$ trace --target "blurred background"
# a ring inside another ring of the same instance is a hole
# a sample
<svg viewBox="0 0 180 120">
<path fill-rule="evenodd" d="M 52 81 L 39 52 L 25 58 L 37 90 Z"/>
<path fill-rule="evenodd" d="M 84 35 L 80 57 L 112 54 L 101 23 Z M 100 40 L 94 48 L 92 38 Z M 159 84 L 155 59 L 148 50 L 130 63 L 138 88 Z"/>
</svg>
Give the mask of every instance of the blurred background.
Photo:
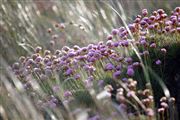
<svg viewBox="0 0 180 120">
<path fill-rule="evenodd" d="M 117 28 L 123 25 L 122 21 L 116 12 L 120 14 L 126 22 L 126 23 L 130 23 L 136 15 L 140 14 L 142 9 L 146 8 L 151 11 L 161 8 L 168 12 L 180 4 L 179 0 L 1 0 L 0 3 L 0 49 L 1 60 L 3 57 L 8 64 L 13 62 L 17 60 L 20 56 L 30 53 L 35 46 L 40 45 L 46 48 L 50 47 L 49 43 L 53 37 L 47 33 L 48 28 L 52 28 L 54 32 L 53 34 L 57 34 L 58 36 L 56 43 L 56 48 L 60 48 L 65 45 L 70 46 L 76 44 L 82 46 L 99 41 L 105 40 L 106 36 L 110 33 L 113 28 Z M 63 23 L 66 28 L 62 31 L 55 29 L 54 25 L 58 23 Z"/>
</svg>

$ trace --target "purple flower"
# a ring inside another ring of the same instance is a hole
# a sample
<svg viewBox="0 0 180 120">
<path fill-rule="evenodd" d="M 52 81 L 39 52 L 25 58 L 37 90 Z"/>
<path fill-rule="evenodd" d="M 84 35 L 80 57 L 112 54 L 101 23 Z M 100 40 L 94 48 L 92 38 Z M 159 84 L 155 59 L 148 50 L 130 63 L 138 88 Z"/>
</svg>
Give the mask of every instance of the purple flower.
<svg viewBox="0 0 180 120">
<path fill-rule="evenodd" d="M 88 56 L 92 57 L 94 54 L 94 52 L 90 52 L 89 51 Z"/>
<path fill-rule="evenodd" d="M 127 57 L 125 60 L 126 62 L 130 64 L 131 62 L 132 64 L 132 60 L 133 61 L 131 57 Z"/>
<path fill-rule="evenodd" d="M 154 25 L 150 25 L 147 27 L 151 30 L 154 29 Z"/>
<path fill-rule="evenodd" d="M 78 78 L 79 80 L 81 76 L 79 75 L 81 74 L 77 74 L 73 77 L 77 80 Z"/>
<path fill-rule="evenodd" d="M 122 65 L 117 65 L 116 68 L 116 70 L 121 70 L 122 69 Z"/>
<path fill-rule="evenodd" d="M 153 43 L 149 46 L 152 48 L 156 48 L 156 44 L 154 43 Z"/>
<path fill-rule="evenodd" d="M 44 55 L 49 55 L 51 52 L 52 51 L 46 50 L 44 51 Z"/>
<path fill-rule="evenodd" d="M 122 78 L 123 83 L 124 82 L 127 82 L 128 79 L 126 78 Z"/>
<path fill-rule="evenodd" d="M 142 15 L 145 16 L 149 13 L 148 12 L 147 9 L 143 9 L 142 11 Z"/>
<path fill-rule="evenodd" d="M 42 47 L 39 46 L 35 48 L 35 52 L 38 53 L 42 50 Z"/>
<path fill-rule="evenodd" d="M 91 57 L 87 60 L 90 62 L 95 62 L 96 60 L 96 58 L 95 57 Z"/>
<path fill-rule="evenodd" d="M 60 89 L 59 85 L 54 85 L 52 88 L 52 89 L 54 92 L 58 92 Z"/>
<path fill-rule="evenodd" d="M 122 32 L 126 29 L 124 27 L 120 27 L 119 30 L 119 32 Z"/>
<path fill-rule="evenodd" d="M 70 48 L 68 46 L 64 46 L 62 49 L 62 50 L 67 51 L 69 51 Z"/>
<path fill-rule="evenodd" d="M 158 59 L 155 63 L 157 64 L 155 65 L 160 65 L 161 63 L 162 62 Z"/>
<path fill-rule="evenodd" d="M 145 45 L 146 45 L 147 41 L 146 43 L 146 40 L 142 40 L 141 39 L 140 44 Z"/>
<path fill-rule="evenodd" d="M 114 47 L 118 47 L 119 46 L 119 42 L 114 42 L 113 45 Z"/>
<path fill-rule="evenodd" d="M 56 107 L 56 103 L 54 103 L 54 102 L 50 100 L 49 102 L 48 100 L 48 104 L 51 109 L 52 107 L 52 109 Z"/>
<path fill-rule="evenodd" d="M 117 71 L 113 73 L 113 78 L 117 78 L 121 75 L 121 71 Z"/>
<path fill-rule="evenodd" d="M 116 34 L 120 31 L 117 29 L 113 29 L 111 33 L 113 34 L 111 35 L 118 35 Z"/>
<path fill-rule="evenodd" d="M 68 91 L 68 90 L 64 92 L 64 97 L 68 98 L 68 97 L 72 96 L 72 95 L 71 91 Z"/>
<path fill-rule="evenodd" d="M 105 70 L 113 70 L 115 68 L 113 64 L 109 63 L 107 63 L 105 67 Z"/>
<path fill-rule="evenodd" d="M 65 74 L 67 75 L 71 75 L 73 73 L 73 69 L 69 68 L 67 69 Z"/>
<path fill-rule="evenodd" d="M 107 38 L 107 40 L 112 40 L 113 36 L 112 35 L 108 35 Z"/>
<path fill-rule="evenodd" d="M 162 48 L 161 51 L 164 55 L 165 54 L 167 53 L 167 50 L 164 48 Z"/>
<path fill-rule="evenodd" d="M 142 25 L 140 26 L 144 26 L 148 24 L 147 23 L 145 20 L 141 20 L 140 24 Z"/>
<path fill-rule="evenodd" d="M 128 26 L 131 32 L 135 32 L 135 24 L 129 24 Z"/>
<path fill-rule="evenodd" d="M 74 57 L 75 56 L 75 52 L 69 52 L 68 55 L 68 57 Z"/>
<path fill-rule="evenodd" d="M 126 40 L 125 40 L 121 42 L 121 45 L 127 47 L 129 46 L 129 42 Z"/>
<path fill-rule="evenodd" d="M 127 73 L 128 76 L 133 76 L 134 74 L 134 70 L 132 68 L 128 68 Z"/>
<path fill-rule="evenodd" d="M 112 47 L 113 45 L 113 44 L 112 40 L 108 40 L 106 43 L 106 44 L 108 47 Z"/>
</svg>

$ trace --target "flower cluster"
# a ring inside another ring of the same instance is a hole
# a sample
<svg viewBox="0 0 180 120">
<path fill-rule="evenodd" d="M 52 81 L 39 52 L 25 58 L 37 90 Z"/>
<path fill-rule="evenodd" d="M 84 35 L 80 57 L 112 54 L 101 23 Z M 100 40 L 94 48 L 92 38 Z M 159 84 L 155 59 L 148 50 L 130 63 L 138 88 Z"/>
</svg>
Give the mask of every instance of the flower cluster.
<svg viewBox="0 0 180 120">
<path fill-rule="evenodd" d="M 135 19 L 133 23 L 128 25 L 128 28 L 132 34 L 134 38 L 130 38 L 130 34 L 126 28 L 122 27 L 112 30 L 111 34 L 107 36 L 107 42 L 99 42 L 96 44 L 89 44 L 88 46 L 82 47 L 75 45 L 71 48 L 67 46 L 65 46 L 61 49 L 53 51 L 47 50 L 43 50 L 43 48 L 39 46 L 34 49 L 34 53 L 32 55 L 25 57 L 24 56 L 20 57 L 18 62 L 17 62 L 12 65 L 12 69 L 16 76 L 20 79 L 26 90 L 31 91 L 35 91 L 34 82 L 35 78 L 41 87 L 48 83 L 48 91 L 44 90 L 50 97 L 43 99 L 44 102 L 39 105 L 44 106 L 48 106 L 52 108 L 56 108 L 58 101 L 53 95 L 61 91 L 60 90 L 62 86 L 53 81 L 57 81 L 58 81 L 64 85 L 70 78 L 77 83 L 84 84 L 75 86 L 79 89 L 93 89 L 99 87 L 95 92 L 99 92 L 103 89 L 110 93 L 110 96 L 113 96 L 113 91 L 115 88 L 117 92 L 115 94 L 117 103 L 120 109 L 124 111 L 127 115 L 138 115 L 142 113 L 150 117 L 154 117 L 155 113 L 153 109 L 154 98 L 151 89 L 147 87 L 143 90 L 138 90 L 137 83 L 138 85 L 138 80 L 133 80 L 134 77 L 143 64 L 142 61 L 137 60 L 132 57 L 135 53 L 132 46 L 136 46 L 141 49 L 139 49 L 138 54 L 145 58 L 151 54 L 150 50 L 154 49 L 158 49 L 164 56 L 168 51 L 164 48 L 159 46 L 159 41 L 155 40 L 148 40 L 156 35 L 176 35 L 180 33 L 180 7 L 177 7 L 172 13 L 170 17 L 161 9 L 154 11 L 151 16 L 146 9 L 142 10 L 142 15 L 138 15 Z M 69 89 L 65 88 L 63 95 L 66 100 L 73 100 L 74 90 L 69 87 Z M 120 85 L 115 86 L 107 85 L 105 78 L 112 78 L 112 81 Z M 166 103 L 162 101 L 161 106 L 163 107 L 158 109 L 158 112 L 162 113 L 168 108 Z M 153 60 L 153 64 L 157 66 L 163 64 L 159 57 L 155 60 Z M 61 29 L 65 29 L 65 26 L 62 24 L 57 24 L 56 27 L 60 27 Z M 101 118 L 96 116 L 93 120 L 97 120 Z M 136 110 L 140 107 L 143 112 Z M 50 33 L 53 31 L 49 28 L 48 31 Z M 138 104 L 135 108 L 132 104 Z M 61 77 L 57 80 L 56 75 Z M 57 38 L 54 34 L 52 38 Z"/>
</svg>

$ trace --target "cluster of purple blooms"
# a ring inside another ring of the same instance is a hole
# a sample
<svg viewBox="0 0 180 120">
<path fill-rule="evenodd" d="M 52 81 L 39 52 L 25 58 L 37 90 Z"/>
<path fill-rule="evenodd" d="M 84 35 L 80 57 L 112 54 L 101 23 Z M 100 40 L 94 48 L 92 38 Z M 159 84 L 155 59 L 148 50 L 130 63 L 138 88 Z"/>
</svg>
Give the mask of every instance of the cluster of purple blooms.
<svg viewBox="0 0 180 120">
<path fill-rule="evenodd" d="M 56 50 L 53 52 L 49 50 L 44 50 L 39 46 L 34 49 L 34 53 L 30 56 L 27 57 L 21 56 L 18 61 L 12 65 L 12 69 L 17 77 L 21 80 L 23 84 L 25 89 L 30 90 L 33 88 L 32 83 L 32 76 L 36 76 L 39 80 L 41 85 L 44 81 L 51 80 L 58 73 L 63 73 L 63 78 L 71 78 L 84 82 L 85 86 L 89 88 L 94 86 L 94 81 L 98 81 L 98 87 L 104 87 L 103 80 L 96 80 L 98 79 L 100 71 L 104 74 L 99 76 L 106 76 L 107 74 L 116 81 L 121 80 L 127 85 L 130 91 L 125 95 L 131 97 L 135 92 L 135 87 L 137 82 L 133 80 L 127 80 L 134 77 L 137 67 L 141 67 L 141 63 L 138 61 L 134 61 L 131 56 L 133 52 L 131 45 L 136 45 L 144 48 L 144 50 L 139 53 L 142 56 L 147 56 L 150 54 L 148 49 L 153 49 L 158 47 L 158 42 L 153 42 L 149 43 L 147 37 L 154 34 L 163 34 L 167 35 L 178 34 L 180 33 L 180 7 L 177 7 L 172 13 L 170 17 L 161 9 L 154 11 L 150 16 L 146 9 L 142 10 L 142 15 L 138 15 L 135 19 L 133 23 L 128 26 L 129 29 L 133 35 L 136 40 L 131 40 L 128 30 L 124 27 L 117 28 L 112 30 L 111 34 L 107 36 L 107 42 L 100 42 L 96 44 L 90 44 L 85 47 L 80 47 L 75 44 L 72 48 L 65 46 L 60 50 Z M 146 113 L 150 116 L 154 116 L 151 103 L 153 100 L 152 94 L 147 89 L 143 94 L 148 98 L 141 100 L 143 104 L 147 109 Z M 125 100 L 122 89 L 118 92 L 117 97 L 121 104 L 119 105 L 125 105 Z M 55 108 L 57 102 L 56 98 L 52 94 L 51 99 L 45 104 Z M 53 92 L 58 92 L 60 88 L 57 84 L 53 84 L 51 88 Z M 64 91 L 64 97 L 68 99 L 73 93 L 69 90 Z M 165 48 L 158 48 L 161 53 L 164 54 L 167 52 Z M 159 65 L 163 62 L 158 59 L 154 61 L 154 64 Z M 62 29 L 66 27 L 61 24 Z M 47 32 L 51 32 L 50 28 Z"/>
</svg>

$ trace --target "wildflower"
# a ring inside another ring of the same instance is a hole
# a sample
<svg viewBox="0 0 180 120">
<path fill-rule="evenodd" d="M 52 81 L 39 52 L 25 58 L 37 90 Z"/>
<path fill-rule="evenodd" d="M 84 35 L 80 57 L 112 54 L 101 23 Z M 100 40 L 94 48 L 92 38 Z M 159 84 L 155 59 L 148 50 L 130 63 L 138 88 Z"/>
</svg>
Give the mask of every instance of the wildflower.
<svg viewBox="0 0 180 120">
<path fill-rule="evenodd" d="M 80 77 L 80 74 L 77 74 L 73 77 L 77 80 L 80 79 L 81 75 Z"/>
<path fill-rule="evenodd" d="M 127 71 L 127 75 L 132 77 L 134 74 L 134 70 L 131 68 L 130 67 Z"/>
<path fill-rule="evenodd" d="M 50 27 L 47 31 L 48 33 L 52 33 L 52 29 Z"/>
<path fill-rule="evenodd" d="M 167 107 L 168 109 L 168 104 L 164 102 L 163 103 L 162 101 L 161 106 L 166 109 Z"/>
<path fill-rule="evenodd" d="M 113 64 L 109 63 L 107 63 L 105 67 L 105 70 L 113 70 L 115 68 Z"/>
<path fill-rule="evenodd" d="M 147 108 L 146 110 L 146 114 L 151 117 L 155 116 L 154 115 L 154 112 L 152 108 Z"/>
<path fill-rule="evenodd" d="M 153 43 L 149 46 L 152 48 L 156 48 L 156 44 L 154 43 Z"/>
<path fill-rule="evenodd" d="M 66 51 L 66 52 L 70 50 L 71 49 L 67 46 L 65 46 L 61 49 L 65 51 Z"/>
<path fill-rule="evenodd" d="M 113 78 L 117 78 L 121 75 L 121 71 L 117 71 L 113 73 Z"/>
<path fill-rule="evenodd" d="M 113 45 L 113 44 L 112 40 L 108 40 L 106 43 L 106 44 L 108 47 L 112 47 Z"/>
<path fill-rule="evenodd" d="M 12 68 L 15 69 L 19 69 L 20 68 L 20 64 L 17 62 L 15 63 L 14 63 Z"/>
<path fill-rule="evenodd" d="M 135 32 L 136 28 L 135 30 L 135 24 L 129 24 L 128 26 L 131 32 Z"/>
<path fill-rule="evenodd" d="M 59 27 L 62 29 L 66 28 L 65 27 L 65 24 L 61 23 L 60 23 Z"/>
<path fill-rule="evenodd" d="M 67 69 L 65 74 L 68 76 L 72 74 L 73 73 L 73 69 L 69 68 Z"/>
<path fill-rule="evenodd" d="M 44 55 L 50 55 L 51 51 L 47 50 L 45 50 L 44 53 Z"/>
<path fill-rule="evenodd" d="M 158 111 L 158 113 L 164 113 L 165 109 L 163 108 L 159 108 Z"/>
<path fill-rule="evenodd" d="M 164 55 L 165 54 L 167 53 L 167 50 L 164 48 L 162 48 L 161 51 Z"/>
<path fill-rule="evenodd" d="M 50 43 L 51 46 L 54 46 L 55 45 L 55 41 L 53 40 L 51 40 Z M 54 39 L 55 39 L 55 38 L 54 37 Z"/>
<path fill-rule="evenodd" d="M 143 9 L 142 11 L 142 15 L 145 16 L 149 13 L 148 12 L 147 9 Z"/>
<path fill-rule="evenodd" d="M 64 92 L 64 97 L 68 98 L 68 97 L 72 96 L 72 95 L 71 91 L 68 91 L 68 90 Z"/>
<path fill-rule="evenodd" d="M 53 84 L 52 89 L 54 92 L 58 92 L 60 89 L 59 85 L 54 85 Z"/>
<path fill-rule="evenodd" d="M 128 57 L 124 60 L 129 64 L 133 63 L 131 62 L 133 61 L 131 57 Z"/>
<path fill-rule="evenodd" d="M 113 29 L 111 33 L 113 34 L 111 35 L 117 35 L 118 31 L 118 29 Z"/>
<path fill-rule="evenodd" d="M 116 66 L 116 70 L 118 71 L 122 69 L 122 65 L 121 64 Z"/>
<path fill-rule="evenodd" d="M 38 53 L 42 50 L 42 47 L 38 46 L 35 48 L 35 52 Z"/>
<path fill-rule="evenodd" d="M 107 38 L 107 40 L 112 40 L 113 36 L 112 35 L 108 35 Z"/>
<path fill-rule="evenodd" d="M 141 39 L 140 44 L 145 45 L 147 44 L 146 40 L 142 40 Z"/>
<path fill-rule="evenodd" d="M 160 65 L 161 63 L 162 62 L 158 59 L 155 63 L 157 64 L 155 65 Z"/>
<path fill-rule="evenodd" d="M 54 104 L 54 102 L 50 100 L 49 102 L 48 100 L 48 103 L 49 107 L 53 109 L 54 108 L 57 106 L 55 102 Z"/>
</svg>

